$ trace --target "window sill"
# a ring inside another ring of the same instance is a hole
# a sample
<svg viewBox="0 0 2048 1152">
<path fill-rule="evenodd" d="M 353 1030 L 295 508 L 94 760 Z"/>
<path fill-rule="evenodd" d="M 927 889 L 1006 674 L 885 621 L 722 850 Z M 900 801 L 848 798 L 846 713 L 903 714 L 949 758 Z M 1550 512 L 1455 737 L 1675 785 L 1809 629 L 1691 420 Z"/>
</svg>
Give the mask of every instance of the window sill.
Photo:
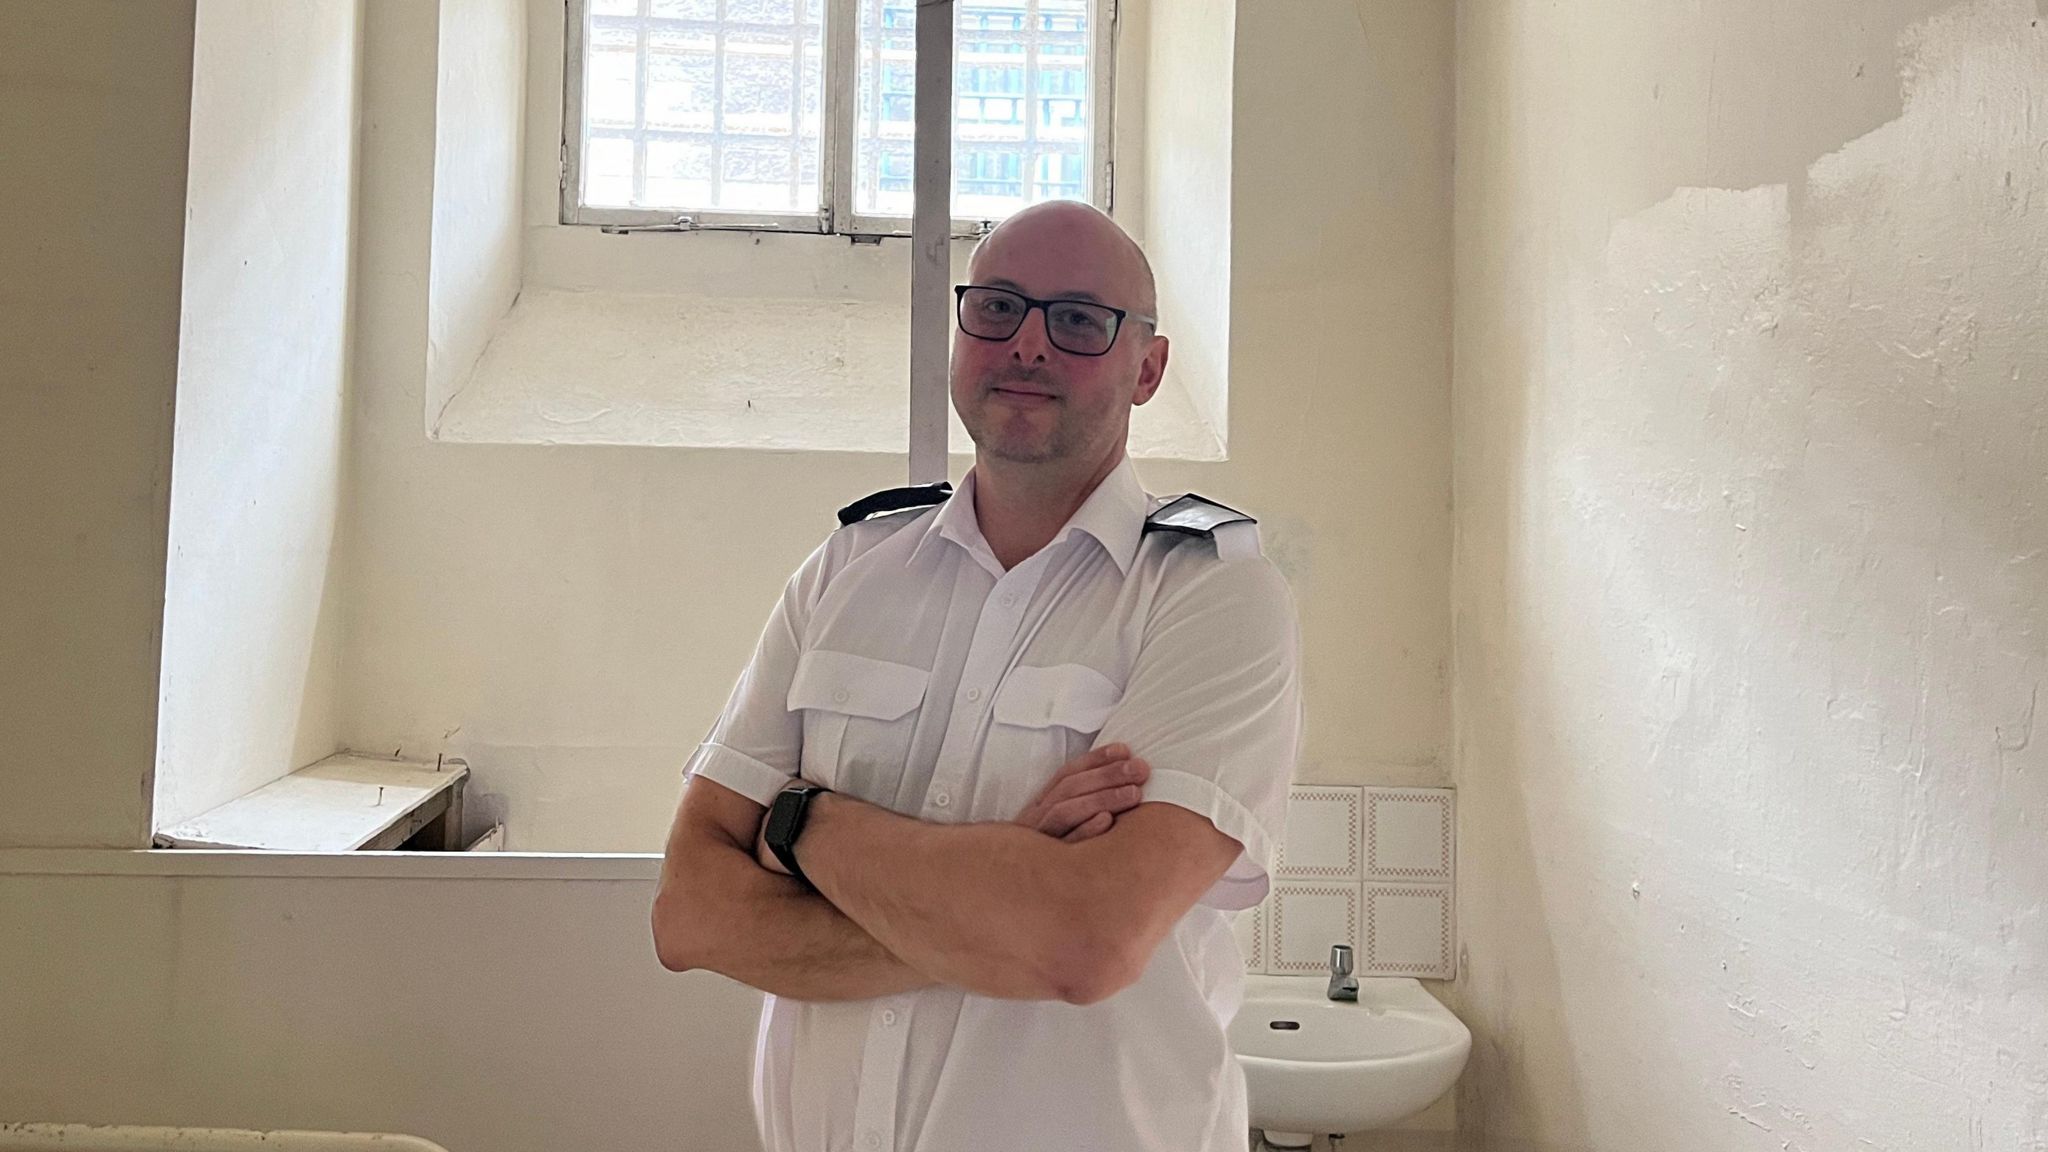
<svg viewBox="0 0 2048 1152">
<path fill-rule="evenodd" d="M 901 302 L 636 293 L 527 286 L 500 321 L 468 379 L 431 423 L 432 439 L 458 443 L 588 444 L 817 451 L 903 453 L 907 439 L 908 307 Z M 1212 461 L 1225 459 L 1224 445 L 1171 372 L 1166 386 L 1133 416 L 1130 451 L 1139 458 Z M 951 451 L 969 454 L 973 446 L 956 418 L 952 420 Z"/>
</svg>

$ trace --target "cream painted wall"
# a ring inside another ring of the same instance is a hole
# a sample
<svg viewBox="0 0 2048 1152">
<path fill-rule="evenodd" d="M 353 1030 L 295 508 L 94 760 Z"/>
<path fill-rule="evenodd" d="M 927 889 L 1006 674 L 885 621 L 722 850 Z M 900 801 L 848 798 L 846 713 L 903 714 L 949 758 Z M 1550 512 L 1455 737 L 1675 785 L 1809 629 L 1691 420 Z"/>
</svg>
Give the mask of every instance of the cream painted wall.
<svg viewBox="0 0 2048 1152">
<path fill-rule="evenodd" d="M 428 114 L 436 132 L 432 178 L 418 190 L 433 194 L 431 258 L 428 264 L 427 398 L 422 425 L 431 432 L 439 415 L 468 377 L 497 323 L 511 307 L 521 287 L 521 185 L 527 16 L 525 0 L 439 0 L 438 10 L 436 87 L 432 105 L 407 107 L 410 117 Z"/>
<path fill-rule="evenodd" d="M 2048 748 L 2036 728 L 2048 659 L 2048 6 L 2033 0 L 1733 0 L 1705 5 L 1469 0 L 1459 6 L 1456 401 L 1456 744 L 1465 976 L 1454 988 L 1477 1042 L 1458 1111 L 1505 1146 L 1577 1150 L 2037 1149 L 2048 1145 Z"/>
<path fill-rule="evenodd" d="M 166 514 L 171 468 L 194 7 L 189 0 L 138 5 L 107 0 L 77 0 L 63 4 L 9 4 L 0 49 L 0 198 L 11 209 L 0 223 L 0 605 L 0 845 L 139 846 L 147 841 L 165 574 Z"/>
<path fill-rule="evenodd" d="M 1149 255 L 1159 292 L 1159 328 L 1171 340 L 1170 374 L 1186 384 L 1194 405 L 1221 442 L 1228 444 L 1232 299 L 1212 286 L 1232 284 L 1233 216 L 1233 107 L 1238 97 L 1233 81 L 1236 0 L 1155 0 L 1144 7 L 1142 61 L 1132 74 L 1145 80 L 1142 106 L 1148 116 L 1139 129 L 1142 179 L 1126 182 L 1157 189 L 1147 200 L 1142 228 L 1134 231 Z M 1313 156 L 1291 157 L 1291 166 L 1313 163 Z"/>
<path fill-rule="evenodd" d="M 422 437 L 434 133 L 417 111 L 433 104 L 435 58 L 432 8 L 373 0 L 368 9 L 353 508 L 343 743 L 366 751 L 467 755 L 479 812 L 506 817 L 511 847 L 533 850 L 657 851 L 673 810 L 681 765 L 722 705 L 787 574 L 833 526 L 835 508 L 903 478 L 901 458 L 871 454 L 444 443 Z M 1310 734 L 1302 780 L 1440 784 L 1446 781 L 1449 512 L 1448 401 L 1450 10 L 1434 0 L 1401 0 L 1364 11 L 1345 0 L 1314 0 L 1237 22 L 1231 201 L 1260 207 L 1235 216 L 1230 238 L 1232 457 L 1226 464 L 1143 462 L 1142 473 L 1154 491 L 1198 490 L 1261 515 L 1269 547 L 1295 585 L 1307 631 Z"/>
<path fill-rule="evenodd" d="M 197 16 L 176 418 L 153 819 L 159 828 L 196 815 L 336 750 L 340 591 L 333 586 L 342 476 L 354 176 L 358 1 L 346 0 L 276 4 L 268 0 L 200 0 Z"/>
<path fill-rule="evenodd" d="M 670 974 L 656 962 L 647 926 L 655 861 L 621 861 L 637 878 L 372 878 L 383 861 L 315 876 L 4 875 L 11 862 L 0 856 L 0 1037 L 0 1120 L 385 1131 L 419 1134 L 457 1152 L 737 1152 L 756 1147 L 747 1086 L 759 994 L 713 974 Z"/>
</svg>

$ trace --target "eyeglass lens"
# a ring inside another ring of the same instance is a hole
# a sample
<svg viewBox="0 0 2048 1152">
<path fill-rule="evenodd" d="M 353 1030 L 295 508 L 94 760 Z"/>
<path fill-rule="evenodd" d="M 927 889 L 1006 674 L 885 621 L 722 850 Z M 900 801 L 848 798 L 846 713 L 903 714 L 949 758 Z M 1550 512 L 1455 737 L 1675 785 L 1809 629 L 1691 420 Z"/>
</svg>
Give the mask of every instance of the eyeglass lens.
<svg viewBox="0 0 2048 1152">
<path fill-rule="evenodd" d="M 1110 348 L 1117 330 L 1117 314 L 1109 308 L 1081 301 L 1050 301 L 1043 307 L 1049 340 L 1060 350 L 1082 355 L 1100 355 Z M 1030 312 L 1030 303 L 1019 294 L 996 288 L 968 287 L 960 296 L 959 320 L 962 330 L 982 339 L 1007 340 L 1017 332 Z"/>
</svg>

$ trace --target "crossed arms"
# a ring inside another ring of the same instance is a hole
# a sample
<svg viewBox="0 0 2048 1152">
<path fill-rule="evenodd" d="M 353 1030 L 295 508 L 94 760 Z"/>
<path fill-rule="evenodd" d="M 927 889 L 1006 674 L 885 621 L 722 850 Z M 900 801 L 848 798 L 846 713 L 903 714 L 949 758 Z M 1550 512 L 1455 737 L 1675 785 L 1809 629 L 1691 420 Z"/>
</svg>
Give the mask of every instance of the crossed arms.
<svg viewBox="0 0 2048 1152">
<path fill-rule="evenodd" d="M 1159 597 L 1118 707 L 1101 730 L 1109 745 L 1068 765 L 1014 823 L 937 824 L 911 819 L 838 793 L 815 799 L 796 851 L 817 892 L 765 865 L 756 849 L 765 793 L 800 760 L 801 726 L 783 706 L 785 681 L 752 670 L 794 667 L 804 618 L 817 598 L 817 566 L 809 562 L 792 581 L 734 698 L 751 703 L 721 719 L 714 741 L 737 713 L 761 786 L 744 794 L 702 774 L 692 775 L 672 828 L 652 917 L 657 954 L 671 970 L 709 969 L 775 995 L 814 1001 L 867 999 L 943 982 L 984 996 L 1090 1004 L 1136 981 L 1173 925 L 1224 876 L 1241 851 L 1263 864 L 1299 744 L 1299 633 L 1286 583 L 1269 561 L 1207 564 Z M 1110 758 L 1135 749 L 1158 760 L 1141 790 L 1106 774 Z"/>
<path fill-rule="evenodd" d="M 1084 792 L 1087 771 L 1070 764 L 1016 823 L 938 824 L 915 820 L 837 793 L 816 798 L 800 841 L 798 855 L 819 893 L 762 864 L 756 843 L 764 806 L 706 778 L 691 779 L 670 834 L 652 918 L 657 954 L 670 970 L 709 969 L 776 995 L 815 1001 L 866 999 L 945 982 L 988 997 L 1097 1003 L 1136 981 L 1163 937 L 1229 867 L 1241 846 L 1198 813 L 1164 802 L 1135 803 L 1128 784 Z M 1062 836 L 1061 817 L 1027 821 L 1049 798 L 1086 817 Z M 1115 764 L 1097 752 L 1091 770 Z"/>
</svg>

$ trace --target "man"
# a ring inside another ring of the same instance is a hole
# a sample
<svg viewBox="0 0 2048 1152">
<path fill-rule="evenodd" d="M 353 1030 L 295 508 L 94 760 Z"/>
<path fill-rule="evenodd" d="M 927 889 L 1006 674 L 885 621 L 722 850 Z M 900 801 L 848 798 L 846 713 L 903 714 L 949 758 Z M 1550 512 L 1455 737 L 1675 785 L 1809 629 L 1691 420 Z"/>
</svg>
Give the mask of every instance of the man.
<svg viewBox="0 0 2048 1152">
<path fill-rule="evenodd" d="M 1169 504 L 1146 496 L 1125 453 L 1130 412 L 1159 388 L 1169 343 L 1154 332 L 1155 290 L 1143 253 L 1105 214 L 1060 201 L 1014 214 L 978 247 L 959 298 L 949 391 L 978 451 L 957 495 L 906 488 L 855 505 L 791 579 L 722 717 L 692 760 L 652 916 L 658 954 L 669 969 L 711 969 L 767 992 L 754 1065 L 754 1107 L 768 1152 L 1243 1152 L 1248 1131 L 1243 1083 L 1223 1030 L 1240 1002 L 1243 969 L 1223 913 L 1262 899 L 1299 740 L 1298 638 L 1291 598 L 1246 518 L 1194 498 Z M 871 508 L 918 504 L 863 519 Z"/>
</svg>

